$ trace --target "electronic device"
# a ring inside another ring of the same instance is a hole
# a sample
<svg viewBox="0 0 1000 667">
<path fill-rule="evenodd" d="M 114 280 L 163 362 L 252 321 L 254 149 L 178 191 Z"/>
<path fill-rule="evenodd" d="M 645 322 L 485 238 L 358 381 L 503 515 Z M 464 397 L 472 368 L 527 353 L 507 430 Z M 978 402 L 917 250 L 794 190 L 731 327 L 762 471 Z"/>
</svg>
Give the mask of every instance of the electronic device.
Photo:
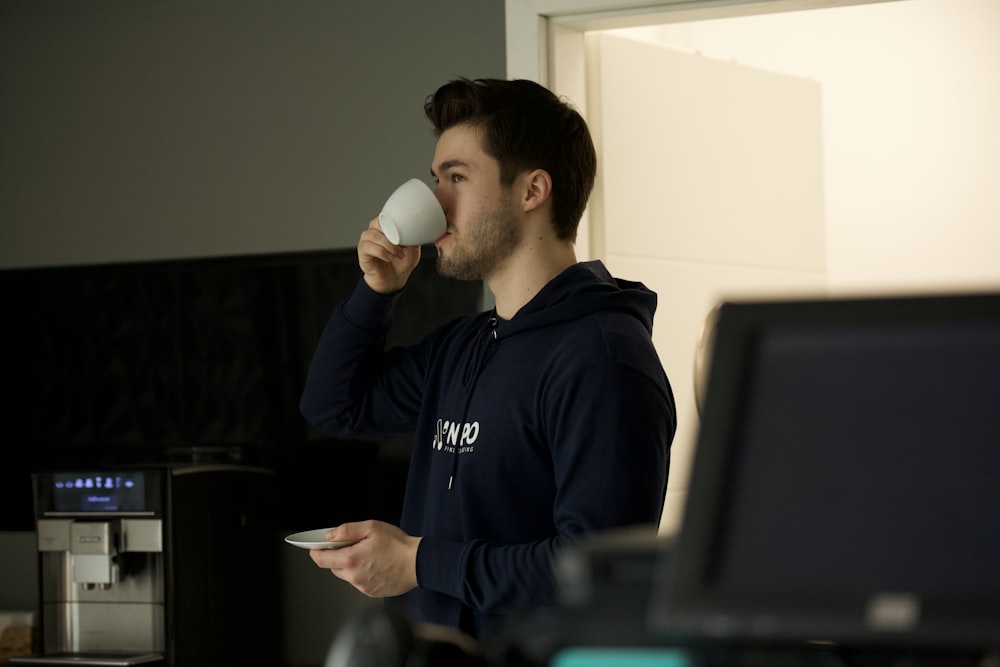
<svg viewBox="0 0 1000 667">
<path fill-rule="evenodd" d="M 39 653 L 12 659 L 22 665 L 85 665 L 89 667 L 123 667 L 142 664 L 163 664 L 171 667 L 271 665 L 278 663 L 281 649 L 274 471 L 239 465 L 193 465 L 124 466 L 42 471 L 34 475 L 41 630 Z"/>
<path fill-rule="evenodd" d="M 1000 293 L 723 303 L 716 314 L 704 407 L 682 527 L 670 557 L 656 575 L 648 622 L 651 641 L 670 644 L 827 645 L 865 649 L 990 652 L 1000 649 L 1000 345 Z"/>
</svg>

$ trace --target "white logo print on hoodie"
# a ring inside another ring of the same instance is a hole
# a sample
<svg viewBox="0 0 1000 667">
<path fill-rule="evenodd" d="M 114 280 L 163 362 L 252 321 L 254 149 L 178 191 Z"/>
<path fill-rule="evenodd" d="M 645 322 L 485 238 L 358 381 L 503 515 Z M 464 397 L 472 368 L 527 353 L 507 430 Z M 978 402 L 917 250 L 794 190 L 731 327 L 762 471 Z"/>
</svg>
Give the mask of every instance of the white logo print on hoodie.
<svg viewBox="0 0 1000 667">
<path fill-rule="evenodd" d="M 437 430 L 433 440 L 432 447 L 437 450 L 444 450 L 450 452 L 455 452 L 457 447 L 460 453 L 470 452 L 474 451 L 474 443 L 478 438 L 480 430 L 478 421 L 467 423 L 452 422 L 448 420 L 438 419 L 437 424 Z"/>
</svg>

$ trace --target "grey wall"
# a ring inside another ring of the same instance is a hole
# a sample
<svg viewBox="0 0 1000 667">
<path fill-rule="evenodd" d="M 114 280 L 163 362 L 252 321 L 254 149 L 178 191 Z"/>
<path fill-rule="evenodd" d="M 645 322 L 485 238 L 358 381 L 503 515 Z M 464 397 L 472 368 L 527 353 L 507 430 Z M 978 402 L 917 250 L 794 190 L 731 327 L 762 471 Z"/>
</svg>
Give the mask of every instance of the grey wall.
<svg viewBox="0 0 1000 667">
<path fill-rule="evenodd" d="M 505 76 L 503 0 L 363 0 L 4 0 L 0 12 L 0 268 L 78 264 L 292 251 L 351 246 L 394 186 L 412 176 L 427 178 L 434 142 L 422 113 L 423 100 L 441 83 L 456 76 Z"/>
<path fill-rule="evenodd" d="M 408 177 L 428 177 L 434 141 L 422 112 L 423 101 L 438 85 L 456 76 L 504 77 L 504 0 L 93 0 L 5 0 L 0 3 L 0 270 L 8 269 L 287 252 L 352 247 L 391 189 Z M 372 603 L 329 574 L 320 572 L 299 553 L 287 553 L 285 615 L 287 664 L 320 664 L 339 621 L 352 610 Z M 0 611 L 34 605 L 34 535 L 0 532 Z"/>
</svg>

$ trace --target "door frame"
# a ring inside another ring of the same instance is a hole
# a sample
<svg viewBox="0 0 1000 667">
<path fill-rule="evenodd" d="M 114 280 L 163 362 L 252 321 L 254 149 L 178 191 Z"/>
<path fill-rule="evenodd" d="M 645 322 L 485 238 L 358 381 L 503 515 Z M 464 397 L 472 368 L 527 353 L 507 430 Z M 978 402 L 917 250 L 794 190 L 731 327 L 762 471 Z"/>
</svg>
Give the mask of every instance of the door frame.
<svg viewBox="0 0 1000 667">
<path fill-rule="evenodd" d="M 561 51 L 574 48 L 561 45 L 560 41 L 582 39 L 582 33 L 588 31 L 761 14 L 897 1 L 893 0 L 505 0 L 505 33 L 507 78 L 527 78 L 548 86 Z"/>
</svg>

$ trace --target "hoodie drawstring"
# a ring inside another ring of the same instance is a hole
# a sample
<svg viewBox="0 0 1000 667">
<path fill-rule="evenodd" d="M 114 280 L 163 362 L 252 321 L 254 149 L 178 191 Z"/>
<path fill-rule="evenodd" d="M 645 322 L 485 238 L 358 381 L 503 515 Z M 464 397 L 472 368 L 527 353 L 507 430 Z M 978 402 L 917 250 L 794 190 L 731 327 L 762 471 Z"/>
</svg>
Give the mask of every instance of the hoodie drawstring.
<svg viewBox="0 0 1000 667">
<path fill-rule="evenodd" d="M 462 386 L 466 393 L 465 406 L 463 410 L 461 423 L 465 424 L 467 420 L 469 407 L 472 395 L 481 372 L 492 350 L 492 342 L 498 340 L 497 328 L 498 320 L 495 314 L 486 321 L 489 329 L 485 338 L 477 338 L 475 344 L 472 357 L 464 369 Z M 451 490 L 457 473 L 458 459 L 460 447 L 456 446 L 453 456 L 451 473 L 449 477 L 447 489 Z"/>
</svg>

